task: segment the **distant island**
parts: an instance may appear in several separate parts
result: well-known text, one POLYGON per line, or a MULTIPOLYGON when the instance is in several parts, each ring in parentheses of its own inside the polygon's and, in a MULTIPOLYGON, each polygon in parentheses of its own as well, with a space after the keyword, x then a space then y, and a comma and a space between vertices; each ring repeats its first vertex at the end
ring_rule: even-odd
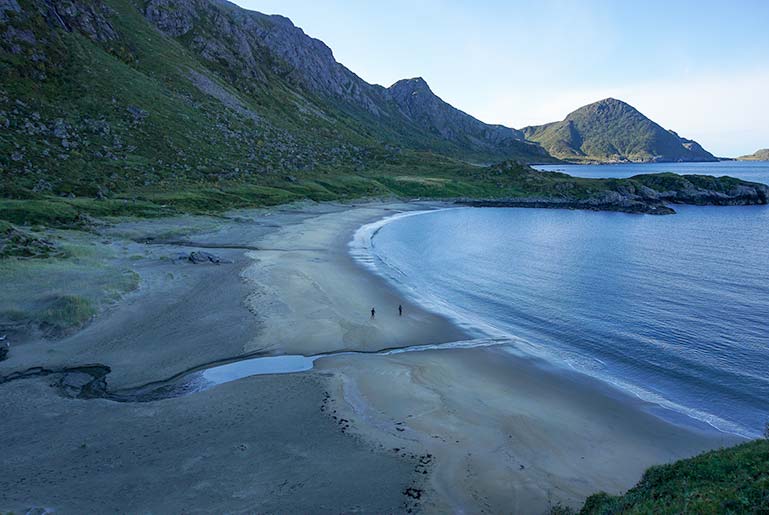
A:
POLYGON ((764 148, 766 149, 761 149, 752 154, 739 157, 738 160, 745 161, 769 161, 769 148, 764 148))
POLYGON ((620 100, 608 98, 580 108, 568 115, 563 121, 521 129, 527 139, 541 144, 551 156, 570 162, 585 163, 650 162, 710 162, 719 160, 696 142, 682 137, 673 131, 665 129, 645 116, 632 106, 620 100))

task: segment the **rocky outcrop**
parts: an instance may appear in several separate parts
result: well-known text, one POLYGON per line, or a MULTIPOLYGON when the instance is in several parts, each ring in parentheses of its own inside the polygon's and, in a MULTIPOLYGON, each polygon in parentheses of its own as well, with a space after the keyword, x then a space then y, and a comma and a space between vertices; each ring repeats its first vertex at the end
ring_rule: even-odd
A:
POLYGON ((671 203, 697 205, 719 205, 723 206, 750 205, 764 205, 769 204, 769 186, 763 184, 744 181, 730 177, 718 177, 699 175, 679 175, 667 173, 668 174, 652 174, 633 176, 630 181, 638 183, 645 188, 647 198, 671 203))
POLYGON ((45 80, 47 76, 46 67, 60 67, 63 63, 58 60, 63 56, 57 52, 50 54, 52 45, 57 39, 52 32, 41 30, 41 26, 72 32, 78 32, 96 42, 102 43, 118 39, 119 35, 110 22, 110 18, 114 13, 107 5, 98 0, 30 0, 22 4, 15 0, 0 0, 0 52, 5 51, 15 55, 26 55, 29 61, 37 64, 25 73, 37 80, 45 80), (41 25, 38 20, 41 16, 46 21, 41 25))
POLYGON ((532 197, 486 200, 465 200, 459 201, 460 204, 475 207, 512 207, 603 211, 613 211, 637 214, 649 214, 660 215, 675 214, 675 210, 658 201, 643 200, 625 196, 612 192, 607 192, 588 199, 576 199, 532 197))
POLYGON ((99 1, 65 0, 45 0, 48 10, 47 18, 54 24, 58 24, 67 31, 77 31, 95 41, 103 42, 117 39, 118 35, 108 18, 114 13, 109 7, 99 1))
POLYGON ((650 214, 675 214, 674 210, 666 204, 710 205, 725 206, 750 205, 769 205, 769 185, 744 181, 730 177, 719 177, 696 175, 679 175, 668 173, 640 175, 625 179, 604 179, 586 183, 565 174, 554 172, 540 172, 507 163, 502 163, 489 168, 488 173, 511 177, 520 184, 518 189, 543 191, 542 195, 495 199, 461 200, 462 204, 481 207, 518 207, 578 209, 650 214))
POLYGON ((144 13, 146 18, 151 22, 162 32, 172 37, 179 37, 185 35, 193 29, 198 18, 196 9, 204 5, 201 3, 197 5, 193 2, 169 0, 150 0, 146 5, 144 13))
POLYGON ((185 36, 192 39, 192 46, 206 60, 225 64, 247 78, 265 79, 265 68, 275 71, 315 93, 334 97, 348 101, 376 115, 384 114, 386 100, 383 88, 370 85, 335 60, 331 49, 321 41, 308 36, 285 17, 249 11, 223 0, 149 0, 144 15, 164 33, 173 37, 185 36))
POLYGON ((65 255, 63 251, 55 244, 48 240, 24 231, 12 226, 0 227, 0 258, 12 257, 25 258, 40 258, 61 257, 65 255))
POLYGON ((217 264, 233 263, 231 261, 223 259, 220 257, 214 254, 202 251, 192 251, 185 259, 191 263, 196 264, 210 263, 217 264))

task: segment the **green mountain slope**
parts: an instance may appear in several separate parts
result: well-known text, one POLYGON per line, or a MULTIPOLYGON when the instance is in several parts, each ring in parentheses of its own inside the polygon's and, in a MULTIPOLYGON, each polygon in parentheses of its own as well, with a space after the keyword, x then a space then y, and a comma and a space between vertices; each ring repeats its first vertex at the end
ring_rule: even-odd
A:
POLYGON ((629 105, 616 99, 608 98, 581 108, 571 113, 562 121, 539 126, 532 126, 522 129, 527 139, 540 143, 552 156, 575 162, 615 162, 630 161, 635 162, 716 161, 715 157, 694 141, 679 137, 675 132, 666 130, 629 105))
POLYGON ((769 161, 769 149, 761 149, 752 154, 739 157, 738 160, 749 161, 769 161))
POLYGON ((660 213, 662 202, 727 203, 765 203, 767 195, 760 185, 725 182, 700 186, 688 181, 675 185, 680 198, 640 192, 632 179, 613 183, 542 174, 512 162, 500 167, 477 164, 507 160, 543 162, 547 156, 539 145, 523 142, 521 131, 482 123, 440 100, 423 81, 403 80, 389 89, 368 84, 336 61, 327 45, 306 35, 285 18, 247 11, 221 0, 0 0, 0 219, 16 224, 87 225, 89 216, 139 215, 154 216, 182 211, 216 211, 233 207, 277 204, 299 199, 325 200, 396 195, 406 197, 514 199, 574 207, 660 213))
MULTIPOLYGON (((542 150, 526 143, 512 150, 502 145, 475 146, 443 138, 405 116, 385 88, 367 84, 334 60, 331 51, 323 43, 308 37, 285 18, 246 11, 225 1, 102 0, 1 0, 0 9, 0 161, 3 196, 46 195, 108 196, 112 193, 145 189, 154 193, 181 184, 247 183, 253 187, 297 190, 298 181, 285 177, 332 174, 342 183, 326 187, 317 180, 306 186, 330 197, 349 187, 360 195, 373 189, 356 178, 357 174, 424 167, 462 166, 461 161, 490 162, 508 158, 541 160, 542 150)), ((251 193, 283 199, 283 192, 256 190, 251 193)))

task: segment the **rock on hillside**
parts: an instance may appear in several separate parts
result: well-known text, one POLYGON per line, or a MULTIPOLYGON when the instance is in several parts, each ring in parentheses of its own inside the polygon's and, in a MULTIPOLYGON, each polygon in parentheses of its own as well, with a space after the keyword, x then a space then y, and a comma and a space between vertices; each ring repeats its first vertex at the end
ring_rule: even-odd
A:
POLYGON ((321 41, 308 36, 287 18, 277 15, 268 15, 243 9, 224 0, 148 0, 145 10, 146 18, 170 37, 191 39, 191 47, 208 61, 221 63, 248 78, 262 79, 264 66, 285 74, 293 81, 316 93, 333 96, 353 103, 376 115, 383 114, 386 97, 383 88, 370 85, 336 61, 330 48, 321 41))

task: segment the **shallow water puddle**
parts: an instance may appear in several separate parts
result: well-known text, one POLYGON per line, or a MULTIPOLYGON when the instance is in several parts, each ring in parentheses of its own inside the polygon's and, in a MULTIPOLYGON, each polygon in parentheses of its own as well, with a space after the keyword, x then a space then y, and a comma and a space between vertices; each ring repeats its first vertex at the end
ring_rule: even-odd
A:
POLYGON ((307 357, 300 355, 284 355, 280 356, 260 357, 218 366, 205 370, 201 374, 203 379, 215 384, 222 384, 255 375, 297 373, 312 369, 315 360, 322 356, 307 357))
POLYGON ((313 369, 315 361, 324 358, 352 355, 377 355, 384 356, 404 353, 451 349, 483 347, 502 344, 511 342, 505 339, 476 339, 440 344, 420 345, 389 349, 375 352, 345 351, 321 354, 311 356, 297 355, 289 355, 257 357, 211 367, 198 372, 201 378, 213 385, 223 384, 247 377, 257 375, 296 373, 307 371, 313 369))
POLYGON ((200 366, 166 380, 154 382, 137 387, 114 391, 110 391, 108 384, 109 367, 101 365, 92 365, 51 370, 37 367, 0 378, 0 384, 16 380, 45 376, 53 376, 58 378, 53 384, 63 396, 74 398, 87 399, 101 398, 121 402, 148 402, 184 396, 205 391, 217 386, 252 376, 265 375, 299 373, 313 369, 315 361, 324 358, 354 355, 375 355, 384 356, 415 352, 485 347, 515 344, 511 339, 484 338, 440 344, 422 345, 388 349, 373 352, 351 351, 341 351, 310 356, 298 355, 264 356, 231 360, 226 363, 218 362, 200 366))
POLYGON ((312 370, 315 362, 319 359, 353 355, 375 355, 384 356, 404 353, 469 348, 486 347, 514 343, 510 340, 502 339, 486 338, 440 344, 421 345, 389 349, 374 352, 344 351, 309 356, 299 355, 265 356, 248 358, 224 364, 213 365, 208 368, 204 366, 164 382, 156 383, 138 388, 116 392, 107 397, 124 402, 144 402, 182 396, 204 391, 217 386, 252 376, 263 375, 300 373, 312 370))

